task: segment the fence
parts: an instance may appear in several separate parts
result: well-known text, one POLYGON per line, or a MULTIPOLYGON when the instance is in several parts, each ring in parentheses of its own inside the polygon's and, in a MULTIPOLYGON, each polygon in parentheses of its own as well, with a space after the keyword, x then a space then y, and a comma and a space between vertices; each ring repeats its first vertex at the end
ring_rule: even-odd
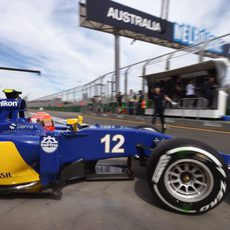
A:
MULTIPOLYGON (((140 115, 144 115, 145 113, 145 109, 153 109, 153 101, 149 100, 145 100, 144 107, 143 105, 143 101, 136 101, 128 102, 124 101, 120 107, 118 102, 111 102, 105 103, 102 101, 97 101, 86 104, 87 105, 78 106, 70 104, 66 104, 66 105, 62 107, 52 106, 48 106, 49 110, 54 110, 78 112, 89 113, 89 112, 96 113, 114 113, 119 114, 140 115)), ((200 97, 196 97, 198 98, 182 98, 178 100, 177 99, 177 104, 173 106, 169 103, 168 102, 165 106, 166 109, 174 110, 174 109, 178 110, 191 109, 195 110, 210 109, 208 106, 208 102, 206 98, 200 97)), ((214 107, 211 109, 215 109, 214 107)))
MULTIPOLYGON (((125 101, 127 101, 128 91, 131 89, 138 90, 142 89, 145 94, 146 90, 146 84, 145 80, 139 77, 148 74, 146 73, 158 72, 167 70, 172 69, 172 63, 174 68, 180 67, 177 65, 188 65, 186 62, 186 58, 188 59, 189 65, 195 63, 198 61, 200 62, 204 61, 204 59, 207 59, 206 55, 213 57, 213 58, 221 56, 210 52, 212 49, 224 44, 229 43, 230 34, 225 34, 225 35, 214 38, 205 42, 200 43, 195 45, 171 52, 160 56, 145 60, 139 62, 134 64, 123 67, 120 70, 122 78, 120 82, 123 82, 121 89, 122 94, 123 93, 125 101), (178 58, 182 58, 182 63, 179 61, 177 63, 173 63, 174 60, 179 60, 178 58), (132 77, 132 81, 130 81, 130 77, 132 77), (196 54, 198 54, 198 60, 196 54)), ((63 102, 76 104, 81 103, 87 104, 91 102, 92 98, 96 96, 102 98, 104 104, 115 101, 116 84, 115 79, 115 71, 110 72, 100 76, 94 80, 86 84, 69 89, 53 94, 31 101, 31 105, 35 105, 40 102, 41 103, 45 103, 45 101, 49 101, 49 103, 54 100, 60 100, 63 102)))

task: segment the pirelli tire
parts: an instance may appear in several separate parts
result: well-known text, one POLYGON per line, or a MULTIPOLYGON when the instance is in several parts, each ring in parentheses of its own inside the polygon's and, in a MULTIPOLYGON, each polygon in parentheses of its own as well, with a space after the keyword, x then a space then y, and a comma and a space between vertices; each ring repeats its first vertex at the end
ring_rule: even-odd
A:
POLYGON ((174 211, 187 214, 197 214, 207 212, 221 203, 227 193, 229 186, 229 177, 227 168, 222 159, 215 149, 199 141, 188 139, 170 139, 172 140, 167 140, 158 145, 150 156, 147 163, 147 177, 148 183, 153 194, 159 201, 164 206, 174 211))

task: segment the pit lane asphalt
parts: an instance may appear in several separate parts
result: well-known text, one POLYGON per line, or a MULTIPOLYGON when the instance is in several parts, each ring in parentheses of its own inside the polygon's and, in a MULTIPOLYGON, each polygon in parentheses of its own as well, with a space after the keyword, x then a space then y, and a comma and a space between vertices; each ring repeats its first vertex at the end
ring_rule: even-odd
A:
MULTIPOLYGON (((63 190, 63 196, 61 200, 54 200, 41 196, 33 196, 17 195, 6 197, 1 197, 0 202, 0 229, 3 230, 44 230, 86 229, 131 230, 147 229, 162 230, 166 229, 175 230, 188 230, 192 229, 211 230, 221 229, 226 230, 230 228, 230 194, 218 207, 203 215, 189 216, 174 213, 166 210, 159 206, 150 192, 145 180, 145 168, 139 167, 138 162, 134 162, 134 168, 135 180, 131 181, 86 182, 80 182, 66 186, 63 190)), ((221 151, 230 152, 230 146, 229 141, 230 133, 214 132, 209 132, 207 128, 199 130, 192 130, 188 128, 179 128, 171 127, 166 133, 179 137, 186 136, 200 140, 212 145, 221 151)), ((134 126, 140 123, 105 119, 99 117, 85 116, 85 123, 94 123, 116 125, 125 125, 134 126)), ((53 112, 54 116, 62 118, 73 117, 74 114, 53 112)))

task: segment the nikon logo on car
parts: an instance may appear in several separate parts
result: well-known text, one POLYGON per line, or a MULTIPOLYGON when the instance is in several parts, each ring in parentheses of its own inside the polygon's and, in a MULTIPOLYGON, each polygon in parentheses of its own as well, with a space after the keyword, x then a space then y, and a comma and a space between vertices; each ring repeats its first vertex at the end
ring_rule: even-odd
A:
POLYGON ((9 101, 3 100, 5 101, 0 101, 0 106, 2 107, 6 107, 17 106, 18 104, 18 102, 14 101, 9 101))
POLYGON ((7 178, 13 177, 12 176, 10 172, 4 173, 6 172, 0 172, 0 179, 7 178))

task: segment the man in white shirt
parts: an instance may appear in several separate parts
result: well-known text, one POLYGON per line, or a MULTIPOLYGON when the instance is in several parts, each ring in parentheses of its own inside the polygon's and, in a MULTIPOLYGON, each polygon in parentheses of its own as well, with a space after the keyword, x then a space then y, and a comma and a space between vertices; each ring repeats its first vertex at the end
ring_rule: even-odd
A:
POLYGON ((191 80, 187 85, 186 88, 186 96, 195 96, 195 87, 192 82, 191 80))
MULTIPOLYGON (((196 98, 195 89, 195 87, 192 80, 190 80, 188 84, 186 86, 186 98, 192 98, 190 99, 195 98, 196 98)), ((194 99, 193 106, 196 107, 197 103, 197 99, 194 99)))

